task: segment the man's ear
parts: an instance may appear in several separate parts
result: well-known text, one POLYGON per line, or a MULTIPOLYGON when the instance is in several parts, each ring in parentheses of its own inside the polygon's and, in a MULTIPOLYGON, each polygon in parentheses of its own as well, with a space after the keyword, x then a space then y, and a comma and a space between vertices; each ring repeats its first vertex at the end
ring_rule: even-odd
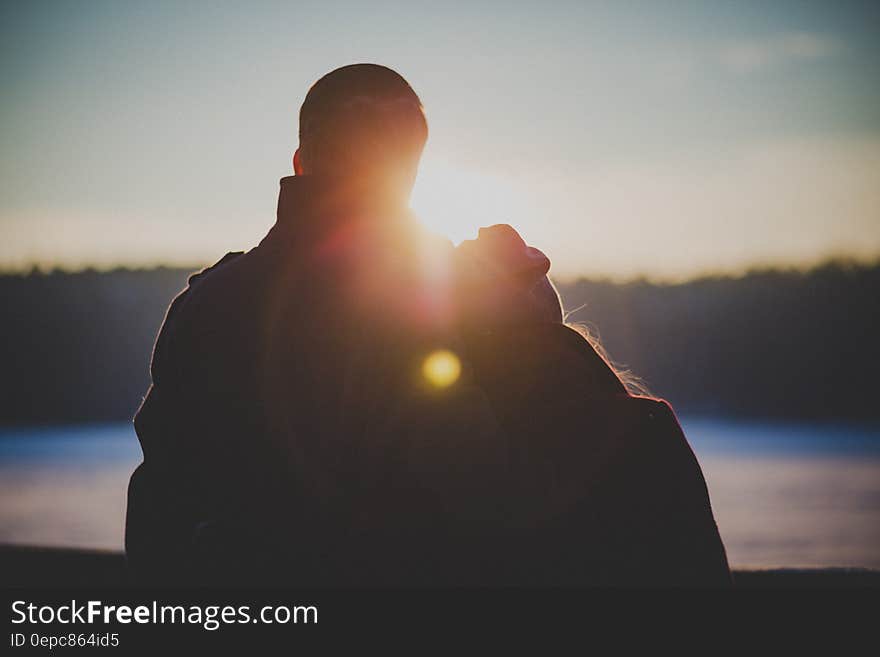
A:
POLYGON ((304 171, 301 160, 300 150, 298 148, 293 155, 293 166, 295 175, 304 175, 304 171))

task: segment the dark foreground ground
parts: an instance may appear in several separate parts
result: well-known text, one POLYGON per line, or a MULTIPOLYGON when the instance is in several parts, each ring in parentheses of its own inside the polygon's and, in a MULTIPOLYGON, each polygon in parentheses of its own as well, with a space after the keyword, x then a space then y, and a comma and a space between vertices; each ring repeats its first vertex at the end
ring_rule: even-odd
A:
MULTIPOLYGON (((125 563, 122 553, 66 549, 0 546, 0 583, 6 587, 49 587, 90 586, 111 587, 125 585, 125 563)), ((784 569, 762 570, 734 570, 735 584, 741 588, 851 588, 880 587, 880 571, 855 568, 829 569, 784 569)))

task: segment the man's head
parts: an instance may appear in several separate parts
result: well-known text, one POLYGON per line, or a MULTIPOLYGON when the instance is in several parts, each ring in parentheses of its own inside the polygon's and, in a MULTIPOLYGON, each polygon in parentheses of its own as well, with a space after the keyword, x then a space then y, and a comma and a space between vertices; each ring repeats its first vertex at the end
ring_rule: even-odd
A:
POLYGON ((310 174, 329 175, 364 184, 377 191, 403 200, 407 199, 414 183, 419 160, 427 138, 427 124, 419 98, 404 78, 389 68, 373 64, 354 64, 337 69, 320 78, 310 89, 300 110, 299 147, 294 156, 294 168, 297 175, 310 174))

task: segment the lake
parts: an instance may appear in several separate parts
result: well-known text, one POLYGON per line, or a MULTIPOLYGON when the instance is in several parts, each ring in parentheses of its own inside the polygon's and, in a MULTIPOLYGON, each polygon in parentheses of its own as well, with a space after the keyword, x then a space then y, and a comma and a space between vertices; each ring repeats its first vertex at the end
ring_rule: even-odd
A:
MULTIPOLYGON (((880 430, 836 425, 746 422, 684 417, 682 423, 707 477, 714 511, 732 566, 739 568, 861 566, 880 568, 880 430)), ((0 429, 0 543, 115 549, 122 548, 127 479, 142 456, 131 424, 105 424, 88 426, 0 429)))

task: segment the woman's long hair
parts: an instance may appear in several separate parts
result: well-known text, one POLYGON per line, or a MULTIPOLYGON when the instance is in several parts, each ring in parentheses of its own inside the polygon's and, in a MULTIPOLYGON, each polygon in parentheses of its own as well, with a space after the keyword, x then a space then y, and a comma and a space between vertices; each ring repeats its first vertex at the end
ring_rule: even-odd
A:
POLYGON ((572 322, 567 320, 571 312, 565 314, 564 324, 579 333, 592 347, 596 352, 608 365, 611 370, 615 373, 630 395, 642 397, 653 397, 645 382, 629 369, 614 362, 610 357, 602 344, 597 330, 593 329, 587 324, 583 322, 572 322))

